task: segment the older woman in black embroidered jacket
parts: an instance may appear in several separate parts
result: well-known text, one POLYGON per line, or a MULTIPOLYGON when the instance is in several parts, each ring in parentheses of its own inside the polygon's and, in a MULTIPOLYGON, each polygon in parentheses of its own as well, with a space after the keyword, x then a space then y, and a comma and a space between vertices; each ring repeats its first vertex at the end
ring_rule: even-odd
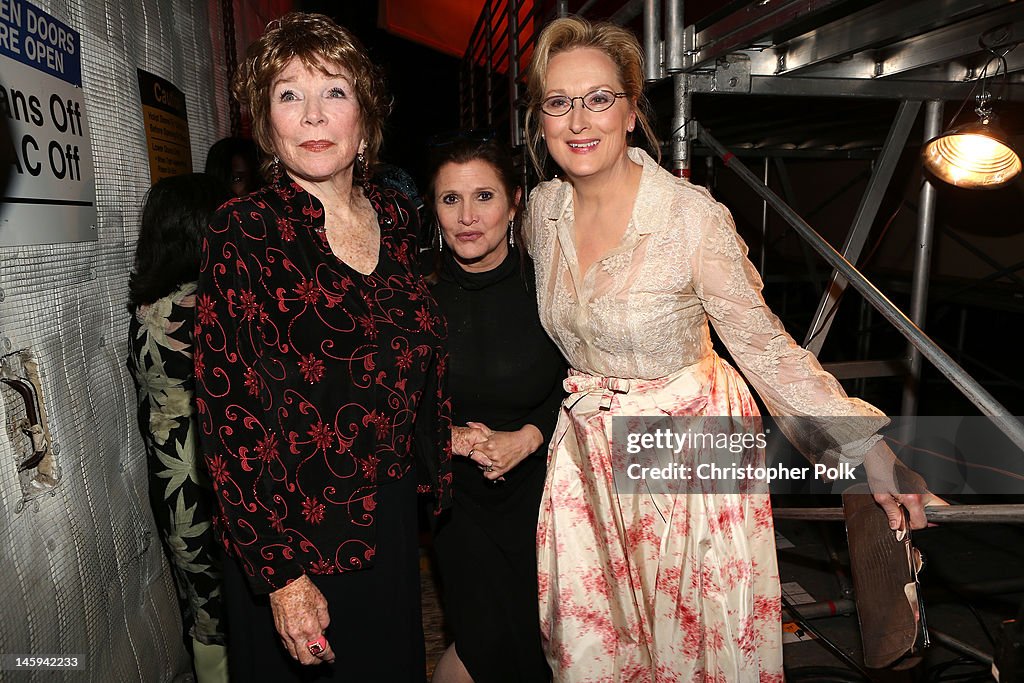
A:
POLYGON ((322 15, 293 13, 273 22, 250 50, 235 82, 235 95, 252 113, 254 140, 273 160, 271 186, 226 204, 214 218, 204 248, 198 295, 195 366, 202 447, 220 506, 219 527, 232 560, 225 569, 226 604, 232 628, 231 673, 240 680, 423 681, 424 671, 416 534, 416 476, 443 504, 450 479, 450 410, 446 393, 445 322, 414 264, 416 215, 407 197, 367 180, 381 141, 383 119, 389 107, 378 72, 352 34, 322 15))

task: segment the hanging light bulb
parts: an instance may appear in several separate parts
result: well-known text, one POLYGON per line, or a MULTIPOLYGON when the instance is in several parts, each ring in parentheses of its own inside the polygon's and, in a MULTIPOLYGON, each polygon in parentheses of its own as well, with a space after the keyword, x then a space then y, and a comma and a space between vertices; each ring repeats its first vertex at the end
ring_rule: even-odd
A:
POLYGON ((995 124, 991 104, 991 95, 984 89, 977 97, 975 111, 979 117, 979 121, 954 128, 932 139, 923 147, 922 154, 924 167, 941 180, 959 187, 978 189, 997 188, 1007 183, 1021 172, 1022 166, 1020 157, 1012 148, 1005 133, 995 124))

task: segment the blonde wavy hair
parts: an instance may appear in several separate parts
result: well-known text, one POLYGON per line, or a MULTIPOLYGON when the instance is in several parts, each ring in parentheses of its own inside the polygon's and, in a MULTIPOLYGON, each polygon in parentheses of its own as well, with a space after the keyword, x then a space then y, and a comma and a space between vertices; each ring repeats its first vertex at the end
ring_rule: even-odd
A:
POLYGON ((391 109, 392 101, 386 92, 381 71, 369 58, 361 42, 349 31, 323 14, 291 12, 269 23, 264 34, 248 48, 244 63, 239 66, 231 90, 238 101, 251 115, 254 140, 265 153, 273 156, 270 116, 270 90, 275 80, 293 59, 298 59, 308 68, 330 75, 322 65, 337 65, 346 70, 352 79, 360 110, 361 123, 366 142, 365 156, 367 169, 356 169, 364 174, 375 164, 382 143, 384 122, 391 109))
POLYGON ((643 51, 635 35, 628 30, 607 22, 591 22, 577 15, 553 20, 540 34, 528 68, 527 85, 527 108, 525 120, 526 147, 531 160, 538 174, 543 178, 548 153, 542 138, 542 129, 538 118, 544 115, 540 108, 546 89, 546 77, 550 60, 557 54, 580 48, 594 48, 606 54, 616 65, 619 78, 642 131, 653 153, 660 163, 660 148, 648 115, 649 108, 643 92, 644 84, 643 51))

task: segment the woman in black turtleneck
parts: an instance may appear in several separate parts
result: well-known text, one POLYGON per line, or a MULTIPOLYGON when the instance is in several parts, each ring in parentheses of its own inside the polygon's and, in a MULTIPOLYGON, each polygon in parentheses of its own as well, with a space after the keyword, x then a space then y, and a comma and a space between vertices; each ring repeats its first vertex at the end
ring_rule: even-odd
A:
POLYGON ((535 536, 539 504, 544 483, 547 447, 564 393, 565 361, 543 330, 538 317, 531 265, 513 242, 521 191, 510 155, 498 141, 459 136, 436 148, 429 191, 444 241, 434 296, 448 319, 450 369, 449 387, 453 400, 453 507, 442 518, 434 541, 443 582, 446 619, 455 639, 437 666, 433 683, 547 683, 551 677, 541 648, 538 617, 535 536))

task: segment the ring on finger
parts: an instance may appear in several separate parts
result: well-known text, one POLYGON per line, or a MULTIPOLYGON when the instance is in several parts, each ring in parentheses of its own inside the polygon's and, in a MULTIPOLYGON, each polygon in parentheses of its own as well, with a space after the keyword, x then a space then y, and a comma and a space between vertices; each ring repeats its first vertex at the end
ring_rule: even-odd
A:
POLYGON ((325 651, 327 643, 325 637, 321 634, 317 639, 307 642, 306 646, 310 654, 315 657, 320 655, 325 651))
POLYGON ((493 472, 494 470, 494 465, 492 464, 488 465, 485 468, 487 472, 493 472))

